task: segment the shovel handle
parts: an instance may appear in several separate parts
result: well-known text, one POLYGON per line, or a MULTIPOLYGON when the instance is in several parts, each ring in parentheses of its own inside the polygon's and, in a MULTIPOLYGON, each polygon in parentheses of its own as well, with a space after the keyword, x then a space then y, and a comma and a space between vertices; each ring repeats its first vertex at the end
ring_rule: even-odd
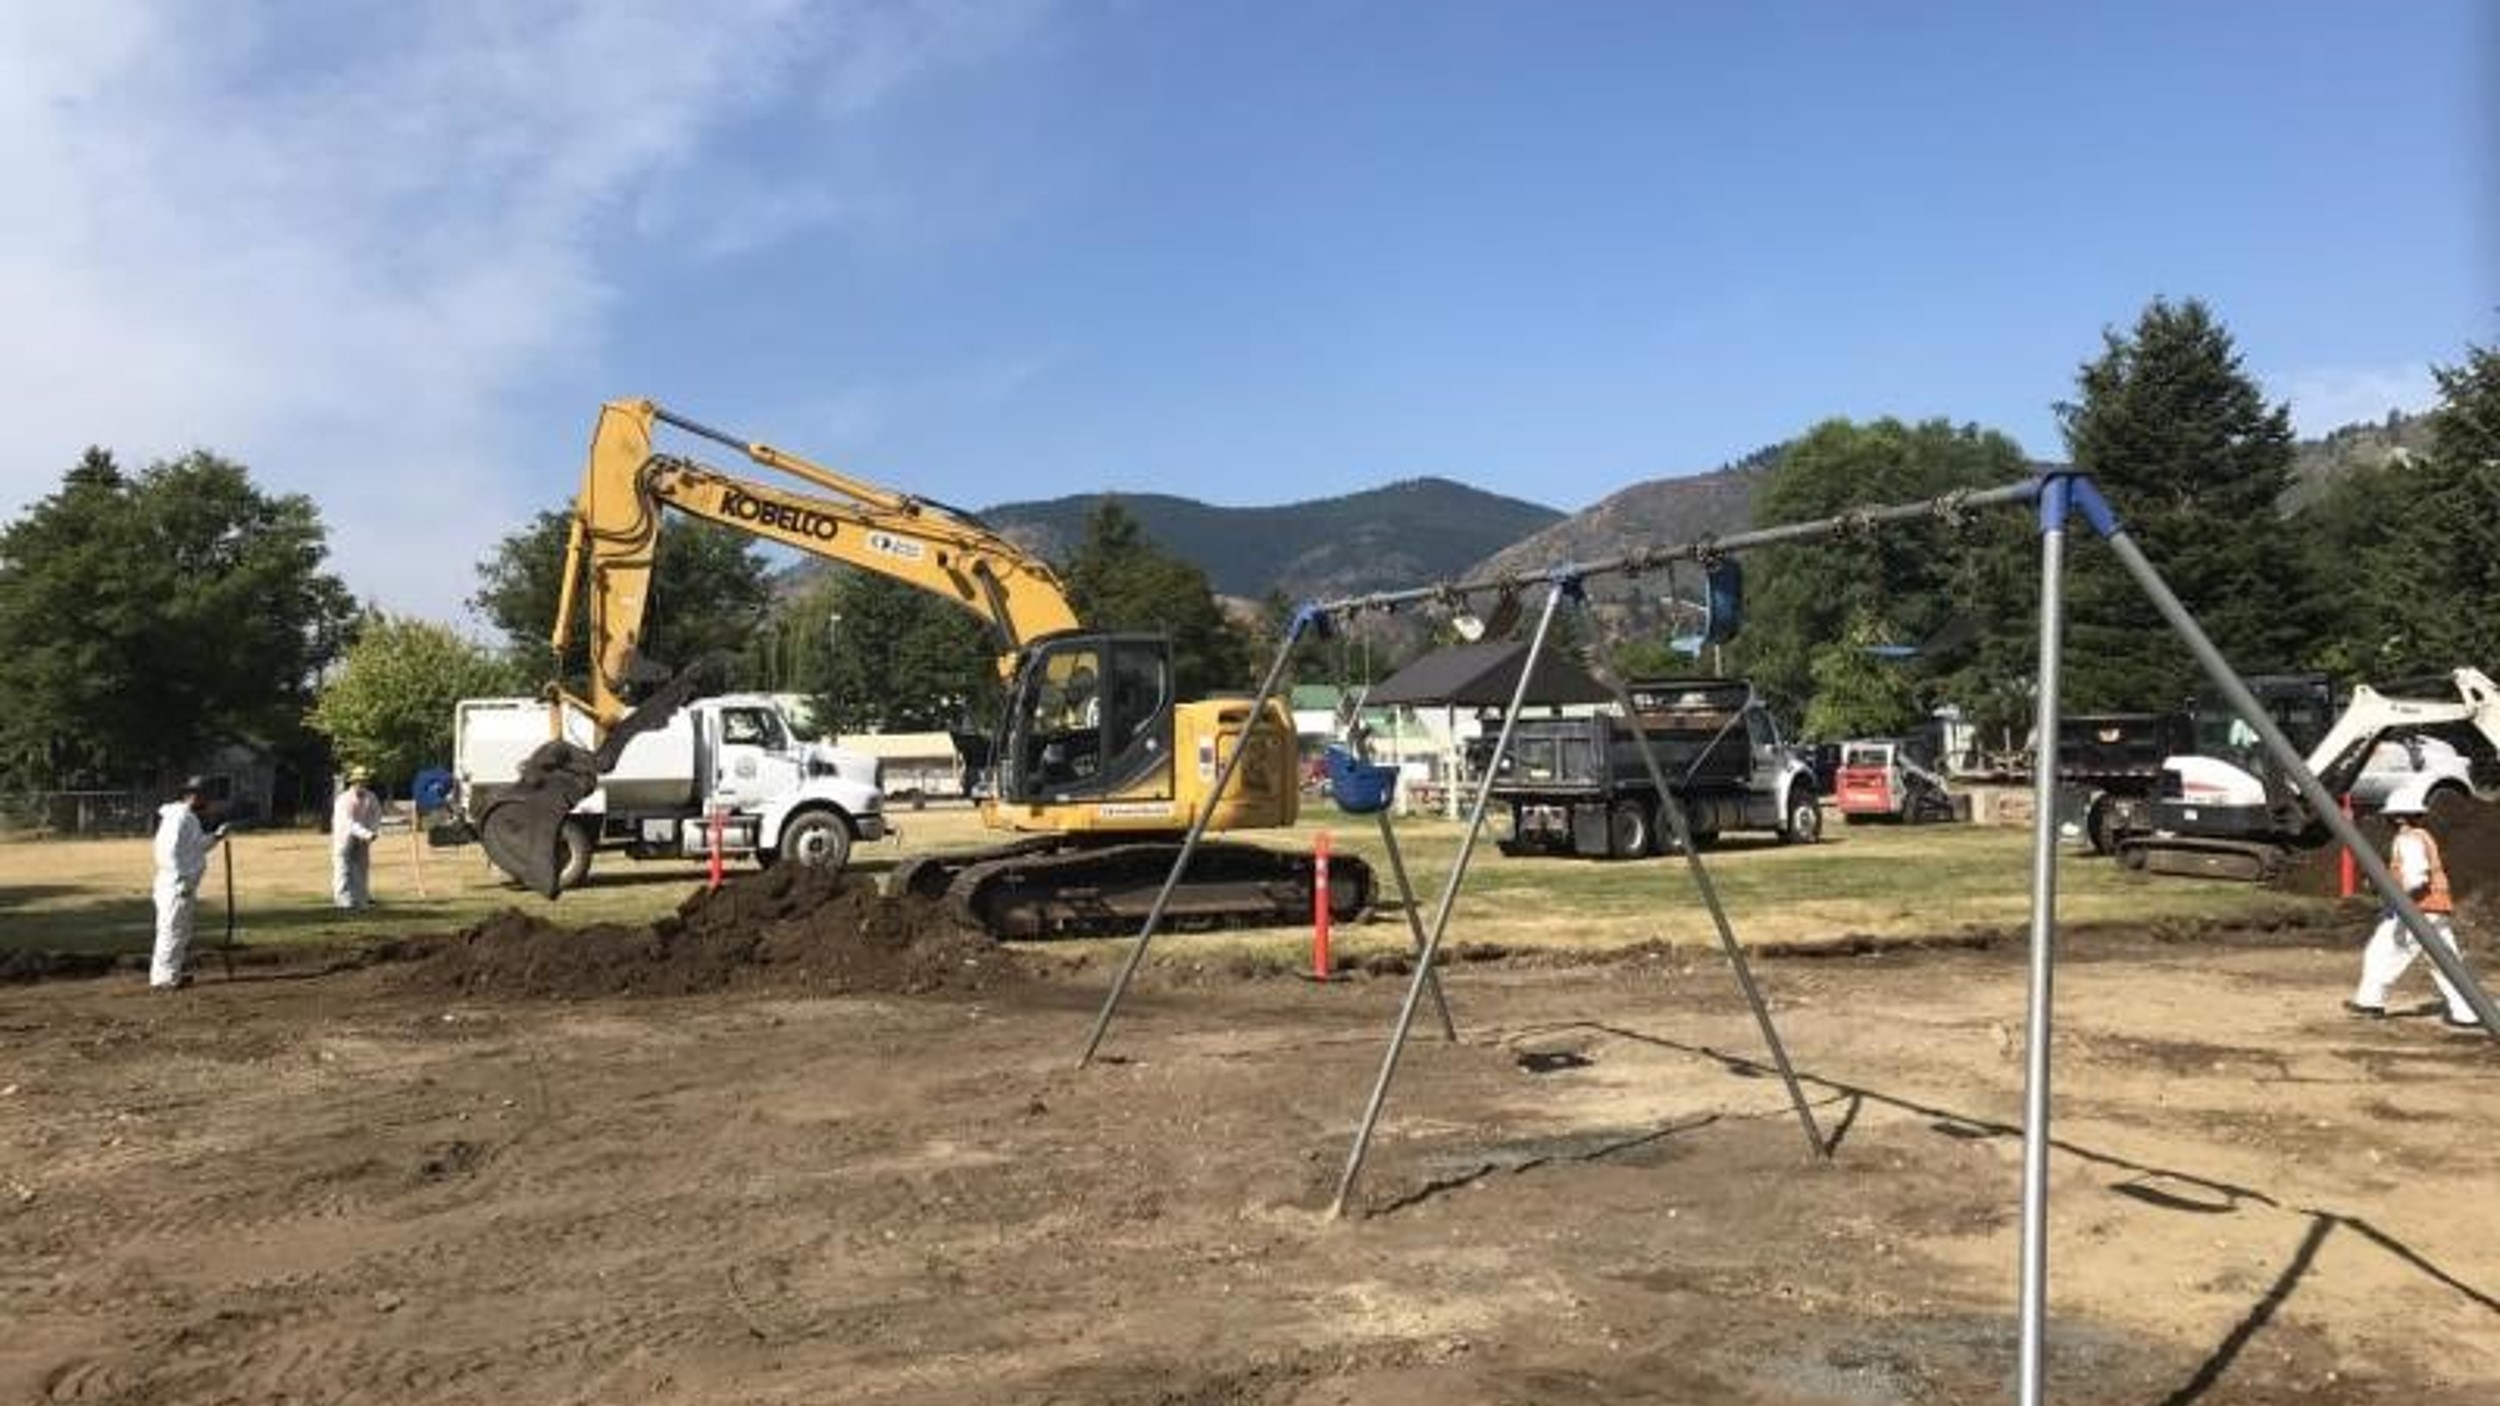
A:
POLYGON ((225 934, 220 953, 226 978, 231 979, 234 974, 233 952, 235 929, 235 908, 232 854, 232 839, 230 834, 219 846, 222 857, 226 906, 225 934))

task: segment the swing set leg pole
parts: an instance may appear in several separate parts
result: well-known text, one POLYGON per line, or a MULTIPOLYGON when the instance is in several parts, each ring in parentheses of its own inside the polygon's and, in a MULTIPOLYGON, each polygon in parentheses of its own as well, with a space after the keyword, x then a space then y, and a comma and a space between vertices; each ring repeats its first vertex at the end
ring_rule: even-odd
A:
POLYGON ((1535 668, 1545 649, 1555 610, 1567 592, 1577 592, 1577 582, 1556 582, 1549 591, 1527 652, 1484 777, 1480 781, 1456 859, 1444 883, 1435 916, 1418 957, 1417 972, 1403 1002, 1343 1170, 1329 1214, 1341 1219, 1366 1158, 1423 992, 1433 974, 1439 948, 1483 826, 1493 782, 1507 749, 1535 668))
MULTIPOLYGON (((1687 814, 1669 786, 1647 730, 1636 726, 1631 730, 1648 776, 1686 860, 1692 880, 1713 922, 1719 943, 1756 1022, 1815 1157, 1828 1160, 1832 1150, 1822 1135, 1766 1003, 1694 839, 1687 814)), ((1608 668, 1606 683, 1625 718, 1637 715, 1617 669, 1608 668)))
MULTIPOLYGON (((1419 910, 1417 896, 1409 879, 1387 810, 1385 806, 1378 814, 1381 835, 1401 897, 1404 913, 1419 961, 1424 959, 1428 945, 1419 910)), ((1457 1043, 1453 1019, 1437 971, 1427 969, 1425 975, 1446 1042, 1457 1043)))

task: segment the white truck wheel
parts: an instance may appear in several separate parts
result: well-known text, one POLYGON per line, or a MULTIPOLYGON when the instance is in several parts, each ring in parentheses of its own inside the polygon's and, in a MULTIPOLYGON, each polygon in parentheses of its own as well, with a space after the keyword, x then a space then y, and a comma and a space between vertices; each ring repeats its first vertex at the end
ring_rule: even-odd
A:
POLYGON ((837 872, 846 865, 852 842, 851 830, 841 817, 825 810, 812 810, 795 817, 784 827, 774 862, 792 862, 837 872))

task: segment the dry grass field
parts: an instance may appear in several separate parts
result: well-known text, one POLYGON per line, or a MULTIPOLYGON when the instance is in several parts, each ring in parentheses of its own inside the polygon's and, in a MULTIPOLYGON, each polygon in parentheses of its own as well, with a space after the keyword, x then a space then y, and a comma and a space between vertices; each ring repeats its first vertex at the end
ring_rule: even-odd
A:
MULTIPOLYGON (((1800 942, 2020 927, 2027 921, 2029 836, 2025 830, 1968 826, 1845 826, 1832 824, 1822 845, 1783 847, 1764 837, 1731 836, 1707 857, 1713 877, 1745 941, 1800 942)), ((350 915, 330 907, 327 841, 313 832, 240 833, 231 841, 237 941, 247 946, 339 942, 461 928, 508 907, 573 923, 648 920, 674 907, 705 875, 699 862, 646 862, 603 853, 589 882, 552 903, 504 884, 475 848, 425 849, 396 829, 379 842, 373 870, 377 909, 350 915)), ((1713 941, 1681 861, 1659 865, 1502 856, 1487 837, 1477 847, 1450 935, 1478 942, 1606 946, 1713 941)), ((0 841, 0 949, 144 952, 152 930, 147 842, 138 839, 39 841, 0 841)), ((2271 910, 2281 901, 2257 890, 2224 884, 2144 883, 2097 859, 2075 856, 2061 866, 2061 916, 2070 921, 2201 919, 2271 910)), ((898 836, 854 851, 857 872, 880 877, 908 854, 981 845, 988 836, 964 807, 896 811, 898 836)), ((1396 821, 1398 841, 1426 912, 1433 908, 1464 829, 1460 822, 1414 816, 1396 821)), ((1369 857, 1387 892, 1388 869, 1374 820, 1336 815, 1320 804, 1294 830, 1258 836, 1270 844, 1307 846, 1326 827, 1337 850, 1369 857)), ((224 870, 213 856, 200 910, 200 941, 211 946, 225 938, 224 870)), ((1204 941, 1259 951, 1291 949, 1301 934, 1230 934, 1204 941)), ((1403 941, 1401 924, 1373 923, 1343 936, 1355 949, 1403 941)))

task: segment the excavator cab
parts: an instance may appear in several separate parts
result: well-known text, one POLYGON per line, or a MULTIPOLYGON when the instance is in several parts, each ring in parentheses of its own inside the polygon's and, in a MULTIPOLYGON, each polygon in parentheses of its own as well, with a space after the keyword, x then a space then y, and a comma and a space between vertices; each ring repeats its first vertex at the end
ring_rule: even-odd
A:
POLYGON ((1167 797, 1171 794, 1172 685, 1169 643, 1159 635, 1069 633, 1048 637, 1031 645, 1016 676, 991 754, 990 792, 999 800, 1014 805, 1053 804, 1137 794, 1167 797))

